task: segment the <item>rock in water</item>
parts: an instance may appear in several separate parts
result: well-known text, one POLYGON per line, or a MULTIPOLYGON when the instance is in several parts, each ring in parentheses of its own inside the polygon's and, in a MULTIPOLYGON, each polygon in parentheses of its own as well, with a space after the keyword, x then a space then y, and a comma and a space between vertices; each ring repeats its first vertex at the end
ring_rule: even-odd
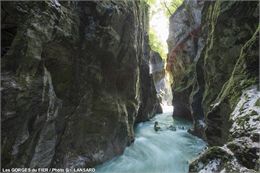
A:
POLYGON ((146 119, 154 115, 150 108, 159 105, 149 72, 148 64, 143 63, 146 57, 148 62, 150 58, 144 55, 147 43, 145 36, 147 32, 147 6, 142 2, 132 0, 124 1, 87 1, 83 2, 65 1, 60 2, 56 1, 32 2, 2 2, 1 6, 3 14, 2 23, 2 77, 2 157, 2 168, 16 167, 91 167, 122 153, 124 149, 134 138, 133 126, 137 118, 146 119), (152 88, 146 96, 142 88, 148 86, 152 88), (143 113, 138 115, 138 111, 143 113))

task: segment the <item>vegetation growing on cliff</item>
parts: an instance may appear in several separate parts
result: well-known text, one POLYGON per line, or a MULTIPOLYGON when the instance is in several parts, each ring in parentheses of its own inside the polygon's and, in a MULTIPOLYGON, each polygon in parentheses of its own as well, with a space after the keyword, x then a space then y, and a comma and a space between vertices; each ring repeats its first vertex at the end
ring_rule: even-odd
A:
POLYGON ((168 20, 170 15, 174 13, 177 8, 182 4, 183 0, 145 0, 148 5, 150 6, 149 15, 149 21, 150 19, 149 26, 149 43, 151 47, 151 49, 159 53, 163 59, 166 59, 168 50, 167 49, 167 45, 166 41, 168 36, 169 22, 168 20))

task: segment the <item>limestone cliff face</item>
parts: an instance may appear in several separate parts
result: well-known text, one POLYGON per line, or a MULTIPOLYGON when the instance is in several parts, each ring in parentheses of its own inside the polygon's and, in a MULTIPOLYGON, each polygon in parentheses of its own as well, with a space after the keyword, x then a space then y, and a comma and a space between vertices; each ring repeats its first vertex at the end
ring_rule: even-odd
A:
POLYGON ((168 81, 167 74, 168 74, 165 70, 165 62, 161 57, 159 53, 154 51, 150 51, 150 57, 149 62, 150 70, 150 74, 152 74, 154 84, 156 89, 157 95, 157 96, 162 104, 165 105, 172 105, 172 96, 170 84, 170 81, 168 81))
MULTIPOLYGON (((149 39, 147 33, 146 33, 144 37, 144 44, 143 55, 141 59, 140 65, 140 88, 141 102, 140 106, 136 120, 136 123, 148 120, 153 117, 156 113, 162 113, 162 109, 160 105, 160 101, 157 97, 156 93, 156 87, 153 80, 153 76, 150 72, 150 66, 149 61, 153 58, 150 54, 151 50, 149 44, 148 45, 149 39)), ((146 24, 148 27, 148 20, 146 24)))
POLYGON ((196 67, 198 63, 199 59, 204 43, 201 30, 201 11, 203 6, 203 2, 191 0, 187 0, 183 2, 183 3, 170 18, 170 23, 168 43, 169 54, 167 60, 167 70, 171 72, 173 77, 173 82, 172 87, 174 112, 173 115, 190 119, 195 116, 197 120, 203 119, 203 113, 201 109, 201 105, 197 103, 202 101, 202 89, 199 87, 201 80, 197 79, 201 76, 194 73, 196 68, 199 74, 200 67, 196 67), (193 89, 194 93, 191 93, 193 89))
MULTIPOLYGON (((168 70, 172 70, 174 83, 173 88, 173 100, 175 115, 190 117, 194 123, 194 128, 190 132, 204 138, 209 144, 210 148, 200 155, 198 159, 191 164, 190 169, 191 172, 207 171, 218 172, 224 170, 228 172, 254 172, 259 169, 259 145, 256 144, 259 139, 259 126, 260 109, 259 102, 260 98, 258 85, 259 79, 258 75, 259 65, 259 33, 258 14, 259 2, 214 1, 212 2, 206 1, 200 9, 200 28, 193 27, 195 32, 187 29, 186 23, 188 16, 183 14, 196 3, 199 5, 201 1, 185 1, 184 3, 171 18, 172 30, 170 32, 182 31, 187 34, 191 32, 191 36, 172 33, 170 40, 177 40, 173 44, 169 43, 169 47, 172 52, 168 59, 168 70), (179 44, 178 40, 184 40, 179 48, 173 49, 179 44), (173 26, 176 21, 182 24, 173 26)), ((190 13, 194 14, 198 8, 191 8, 190 13)), ((193 18, 197 15, 189 15, 193 18)))
POLYGON ((148 73, 143 72, 150 68, 143 63, 143 59, 150 57, 144 55, 147 43, 145 38, 147 27, 147 8, 143 2, 129 1, 104 1, 66 2, 54 3, 50 1, 38 2, 2 2, 2 68, 1 82, 2 104, 2 151, 2 167, 76 167, 93 166, 121 153, 124 149, 134 138, 133 126, 137 118, 150 117, 155 113, 145 107, 153 107, 157 104, 156 93, 150 89, 147 97, 153 97, 148 104, 141 88, 144 85, 152 87, 152 80, 148 73))

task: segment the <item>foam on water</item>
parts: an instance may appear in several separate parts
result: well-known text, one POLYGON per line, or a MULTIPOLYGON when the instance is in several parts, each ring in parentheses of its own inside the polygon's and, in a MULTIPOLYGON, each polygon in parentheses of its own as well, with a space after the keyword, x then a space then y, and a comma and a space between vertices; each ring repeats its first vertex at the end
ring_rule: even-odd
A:
POLYGON ((191 127, 191 123, 181 120, 173 119, 170 112, 168 113, 159 114, 150 121, 138 124, 135 130, 135 135, 136 135, 134 143, 125 149, 124 153, 120 156, 113 159, 101 165, 96 168, 96 172, 101 173, 161 173, 188 173, 188 163, 197 156, 199 152, 201 152, 206 145, 202 140, 188 133, 187 129, 191 127), (161 131, 155 132, 153 127, 155 121, 158 121, 161 131), (171 125, 175 126, 178 130, 174 131, 167 128, 171 125))

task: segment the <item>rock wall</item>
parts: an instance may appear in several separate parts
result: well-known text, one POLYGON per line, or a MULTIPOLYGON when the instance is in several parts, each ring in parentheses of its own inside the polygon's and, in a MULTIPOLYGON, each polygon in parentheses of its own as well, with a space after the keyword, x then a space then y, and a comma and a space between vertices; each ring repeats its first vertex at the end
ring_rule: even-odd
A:
POLYGON ((172 95, 171 91, 170 82, 167 77, 167 71, 165 71, 165 62, 161 57, 159 53, 154 51, 150 51, 150 59, 149 63, 150 69, 150 74, 152 74, 153 80, 156 89, 157 95, 157 96, 162 104, 165 105, 172 105, 172 95))
POLYGON ((174 85, 173 86, 173 94, 174 116, 180 116, 192 119, 194 123, 194 128, 190 132, 203 138, 209 143, 209 149, 202 153, 190 166, 190 172, 218 172, 222 171, 231 172, 256 172, 259 168, 259 146, 256 141, 259 141, 259 129, 258 125, 260 120, 259 102, 260 98, 258 85, 259 81, 259 23, 258 21, 259 15, 258 11, 259 7, 259 2, 215 1, 206 1, 204 4, 200 1, 190 1, 186 0, 183 4, 170 19, 171 26, 170 28, 169 49, 172 51, 168 58, 168 68, 173 74, 174 85), (195 21, 193 25, 187 25, 189 20, 194 21, 199 16, 201 16, 199 28, 195 21))
MULTIPOLYGON (((156 113, 162 113, 162 109, 160 104, 160 100, 157 96, 156 86, 156 82, 155 84, 153 78, 154 75, 150 73, 150 69, 151 69, 149 61, 154 57, 149 53, 153 50, 150 49, 149 42, 148 33, 144 33, 146 34, 144 38, 145 38, 144 53, 143 51, 144 56, 141 58, 140 79, 140 84, 141 88, 140 91, 141 99, 141 103, 136 120, 136 123, 148 120, 153 117, 156 113)), ((148 27, 148 22, 147 25, 148 27)))
POLYGON ((173 79, 173 87, 172 91, 173 97, 173 103, 174 109, 173 116, 182 117, 192 120, 192 116, 202 120, 203 114, 200 109, 201 105, 195 105, 196 100, 201 100, 202 95, 202 91, 199 87, 199 80, 197 80, 197 76, 194 72, 202 50, 204 43, 203 37, 201 37, 201 11, 203 6, 203 2, 196 1, 192 0, 185 0, 183 3, 170 18, 170 24, 168 41, 168 46, 169 52, 167 60, 167 65, 166 69, 172 73, 173 79), (191 93, 193 89, 195 91, 192 95, 191 93), (198 114, 194 116, 191 114, 198 114))
POLYGON ((133 126, 136 120, 144 120, 153 115, 154 111, 149 108, 158 104, 154 90, 143 91, 143 86, 152 86, 152 80, 149 74, 149 66, 142 62, 150 56, 144 55, 147 43, 145 37, 147 29, 147 6, 141 2, 134 0, 130 1, 89 1, 75 2, 71 1, 63 2, 52 1, 32 2, 1 2, 2 16, 2 65, 1 83, 2 105, 1 115, 2 131, 1 137, 2 168, 15 167, 90 167, 109 159, 123 152, 124 148, 134 140, 133 126))

